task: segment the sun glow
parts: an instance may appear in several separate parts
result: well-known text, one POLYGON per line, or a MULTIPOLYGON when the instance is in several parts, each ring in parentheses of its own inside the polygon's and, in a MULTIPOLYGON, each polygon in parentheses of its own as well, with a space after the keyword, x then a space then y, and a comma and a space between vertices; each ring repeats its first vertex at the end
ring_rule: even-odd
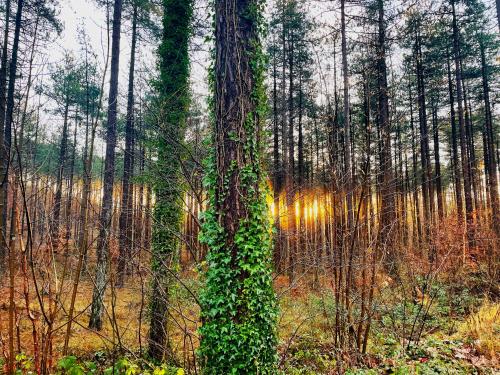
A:
POLYGON ((278 219, 281 228, 286 229, 290 226, 288 221, 292 219, 291 214, 294 216, 296 227, 303 226, 313 226, 325 219, 328 209, 328 205, 330 204, 329 193, 319 189, 314 189, 302 192, 294 195, 291 203, 289 198, 283 191, 276 200, 271 192, 267 198, 269 210, 269 214, 273 223, 278 219), (293 206, 293 212, 288 208, 293 206))

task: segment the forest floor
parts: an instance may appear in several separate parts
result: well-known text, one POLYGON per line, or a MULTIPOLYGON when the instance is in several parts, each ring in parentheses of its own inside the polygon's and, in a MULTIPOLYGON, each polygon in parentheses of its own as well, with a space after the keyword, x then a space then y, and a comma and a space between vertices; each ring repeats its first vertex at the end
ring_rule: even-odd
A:
MULTIPOLYGON (((402 298, 404 291, 393 284, 380 288, 377 293, 370 338, 366 355, 351 355, 348 350, 340 354, 335 351, 333 340, 335 309, 334 294, 326 278, 321 280, 322 287, 313 289, 306 283, 289 289, 287 278, 276 278, 276 288, 279 298, 280 314, 278 324, 280 369, 286 374, 335 374, 341 372, 352 374, 484 374, 500 374, 500 302, 476 292, 480 276, 477 270, 468 270, 452 277, 455 281, 435 279, 427 294, 416 297, 402 298), (409 344, 406 338, 412 327, 418 327, 422 335, 409 344)), ((103 365, 116 355, 125 356, 132 362, 140 361, 147 348, 148 315, 147 294, 149 283, 146 277, 134 276, 120 289, 108 288, 106 298, 106 316, 103 329, 98 332, 87 328, 92 294, 92 283, 90 278, 84 276, 79 285, 75 308, 75 316, 67 352, 79 359, 103 365), (120 355, 112 348, 121 347, 120 355)), ((196 361, 194 353, 198 344, 197 332, 199 309, 188 288, 196 295, 200 285, 194 271, 183 273, 183 287, 178 287, 171 298, 172 314, 170 318, 171 346, 178 359, 177 365, 189 371, 196 361)), ((69 266, 65 281, 57 280, 60 292, 56 304, 52 291, 42 279, 38 285, 40 296, 45 302, 48 313, 57 309, 52 326, 53 359, 52 364, 55 369, 62 357, 74 268, 69 266)), ((21 354, 18 365, 28 373, 34 348, 33 323, 28 317, 24 289, 24 278, 20 272, 16 279, 16 335, 15 346, 21 354)), ((8 350, 9 278, 3 275, 0 286, 0 343, 4 359, 8 350)), ((29 303, 30 311, 40 341, 48 327, 39 306, 33 284, 30 282, 29 303)))

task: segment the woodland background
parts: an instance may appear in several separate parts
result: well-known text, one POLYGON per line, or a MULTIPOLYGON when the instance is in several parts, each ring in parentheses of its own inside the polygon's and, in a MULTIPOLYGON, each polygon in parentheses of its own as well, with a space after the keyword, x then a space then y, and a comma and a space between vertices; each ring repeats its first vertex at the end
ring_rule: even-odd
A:
MULTIPOLYGON (((245 144, 259 155, 266 200, 266 231, 272 236, 272 260, 263 255, 254 265, 265 276, 272 262, 272 283, 277 299, 276 317, 276 366, 268 373, 304 374, 363 373, 494 373, 499 370, 500 329, 499 248, 500 229, 499 174, 499 59, 500 3, 487 0, 398 1, 394 0, 327 1, 269 0, 263 10, 262 65, 265 87, 253 94, 264 100, 262 129, 255 131, 257 142, 245 144)), ((0 361, 6 373, 162 373, 201 373, 207 348, 200 348, 201 305, 217 305, 219 296, 203 292, 211 262, 205 257, 216 244, 210 240, 210 216, 211 184, 217 184, 210 161, 215 107, 214 82, 219 82, 214 56, 218 40, 213 34, 215 1, 99 0, 77 3, 54 0, 3 0, 0 5, 1 54, 0 69, 1 232, 0 247, 0 361), (89 8, 78 24, 64 19, 69 9, 89 8)), ((259 302, 267 306, 267 294, 259 302)))

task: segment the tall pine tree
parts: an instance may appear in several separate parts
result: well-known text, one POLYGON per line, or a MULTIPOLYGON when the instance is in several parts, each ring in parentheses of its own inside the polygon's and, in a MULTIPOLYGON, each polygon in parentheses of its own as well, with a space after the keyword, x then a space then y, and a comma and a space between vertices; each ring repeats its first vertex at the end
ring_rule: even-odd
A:
POLYGON ((171 273, 178 258, 180 244, 179 235, 183 214, 182 198, 183 188, 181 172, 182 144, 184 136, 189 105, 189 59, 188 46, 190 34, 190 25, 193 9, 192 0, 163 0, 163 30, 161 44, 158 51, 160 76, 156 86, 158 96, 157 107, 157 123, 159 134, 157 141, 157 155, 156 176, 153 182, 156 199, 153 215, 154 223, 152 238, 152 292, 150 306, 149 354, 156 359, 161 360, 165 352, 169 350, 167 317, 168 301, 172 278, 171 273))
POLYGON ((265 58, 261 49, 260 38, 263 26, 263 10, 265 2, 261 0, 215 0, 215 58, 211 81, 214 96, 212 106, 213 116, 212 153, 208 163, 208 172, 205 182, 210 198, 209 207, 205 217, 203 239, 209 247, 206 285, 201 297, 203 325, 200 330, 201 338, 200 352, 206 374, 275 374, 276 346, 275 326, 276 312, 271 273, 272 251, 267 204, 265 200, 266 186, 262 169, 263 138, 262 129, 266 111, 266 97, 264 85, 265 58))

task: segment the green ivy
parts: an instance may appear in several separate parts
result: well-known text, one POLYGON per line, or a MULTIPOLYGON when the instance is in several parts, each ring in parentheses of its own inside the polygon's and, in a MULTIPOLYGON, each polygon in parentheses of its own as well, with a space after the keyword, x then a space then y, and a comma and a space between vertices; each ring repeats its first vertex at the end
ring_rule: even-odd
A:
POLYGON ((171 367, 164 364, 158 366, 144 362, 136 362, 126 357, 121 358, 112 363, 105 366, 98 366, 95 362, 89 361, 80 362, 75 356, 68 356, 59 360, 57 364, 57 370, 56 374, 61 375, 81 375, 92 374, 115 375, 185 375, 184 369, 175 367, 171 367))
MULTIPOLYGON (((223 190, 219 197, 220 202, 215 202, 218 179, 214 150, 205 163, 207 173, 203 182, 209 196, 209 207, 204 214, 201 241, 208 245, 209 251, 207 257, 208 269, 205 275, 205 287, 200 296, 202 326, 200 330, 201 340, 199 352, 203 365, 204 374, 216 375, 231 374, 276 374, 276 332, 277 306, 272 284, 272 246, 270 225, 266 200, 267 189, 262 164, 263 145, 262 124, 268 108, 264 80, 266 61, 260 42, 264 27, 263 13, 265 2, 261 0, 250 1, 244 17, 251 21, 256 31, 256 38, 250 42, 250 64, 254 80, 254 85, 251 98, 254 110, 244 121, 245 142, 243 146, 244 160, 252 161, 242 167, 233 162, 222 184, 223 190), (217 204, 224 200, 229 188, 229 176, 237 172, 241 180, 242 200, 248 214, 240 220, 232 245, 237 248, 232 252, 227 248, 227 231, 219 223, 219 218, 225 213, 216 211, 217 204)), ((213 94, 215 83, 213 62, 208 80, 213 94)), ((211 123, 215 125, 214 110, 214 94, 208 103, 211 110, 211 123)), ((212 139, 211 151, 216 149, 212 139)), ((233 140, 237 141, 236 135, 232 135, 233 140)))
POLYGON ((162 359, 162 348, 165 344, 166 320, 167 301, 171 286, 171 276, 165 271, 165 267, 175 270, 177 266, 180 243, 178 234, 180 230, 183 215, 182 200, 185 188, 181 174, 181 163, 183 152, 182 144, 184 137, 190 100, 189 89, 189 78, 190 70, 188 46, 191 33, 191 24, 193 0, 163 0, 163 28, 162 41, 158 51, 159 60, 158 65, 160 76, 154 84, 157 95, 155 106, 156 111, 155 124, 159 129, 155 142, 157 161, 154 167, 153 188, 156 198, 153 214, 154 222, 152 236, 152 294, 150 306, 151 316, 150 338, 152 343, 149 354, 156 359, 162 359))

